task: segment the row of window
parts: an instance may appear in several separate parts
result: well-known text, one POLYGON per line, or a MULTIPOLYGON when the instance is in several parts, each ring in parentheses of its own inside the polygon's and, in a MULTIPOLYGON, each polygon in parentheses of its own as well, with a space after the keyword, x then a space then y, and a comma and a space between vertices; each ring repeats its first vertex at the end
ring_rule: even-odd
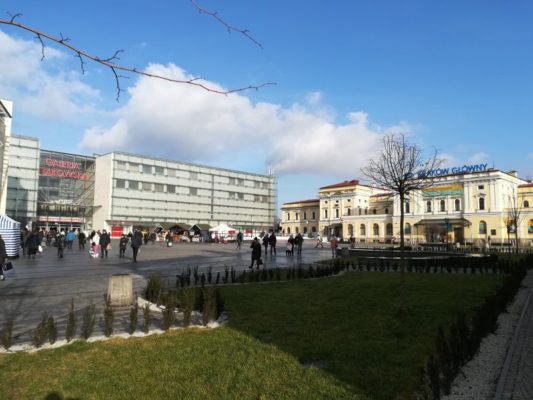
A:
MULTIPOLYGON (((190 180, 199 180, 199 178, 205 176, 204 174, 193 171, 186 171, 145 164, 121 161, 116 161, 116 168, 119 170, 125 170, 131 172, 136 172, 145 174, 149 174, 172 177, 180 177, 180 173, 185 173, 190 180)), ((238 186, 245 186, 245 179, 233 177, 229 177, 229 185, 238 186)), ((264 189, 268 188, 268 182, 260 181, 253 181, 253 188, 264 189)))
MULTIPOLYGON (((168 184, 164 184, 148 182, 127 180, 123 179, 115 179, 115 187, 118 188, 152 192, 161 193, 176 193, 181 194, 178 190, 180 186, 168 184)), ((253 201, 250 197, 250 201, 268 203, 268 196, 254 194, 250 194, 247 196, 253 196, 253 201)), ((237 192, 228 192, 228 198, 234 200, 245 200, 245 194, 237 192)), ((192 196, 199 196, 198 192, 198 188, 190 187, 186 187, 187 191, 186 193, 181 193, 192 196)), ((208 189, 199 189, 203 191, 208 189)))

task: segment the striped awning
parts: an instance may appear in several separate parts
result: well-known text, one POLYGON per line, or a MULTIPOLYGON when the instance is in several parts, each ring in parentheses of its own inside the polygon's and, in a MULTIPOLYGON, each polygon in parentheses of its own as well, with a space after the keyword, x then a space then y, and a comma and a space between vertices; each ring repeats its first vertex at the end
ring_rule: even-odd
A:
POLYGON ((16 257, 19 255, 20 247, 20 223, 0 213, 0 234, 4 241, 6 246, 6 250, 8 257, 16 257))

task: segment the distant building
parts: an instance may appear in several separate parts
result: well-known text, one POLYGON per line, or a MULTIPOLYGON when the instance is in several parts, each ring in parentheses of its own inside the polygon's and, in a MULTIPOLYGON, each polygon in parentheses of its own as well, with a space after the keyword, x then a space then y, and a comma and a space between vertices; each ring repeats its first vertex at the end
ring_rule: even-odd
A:
MULTIPOLYGON (((356 180, 347 181, 320 188, 319 192, 320 210, 319 232, 325 236, 335 235, 344 239, 352 238, 358 243, 391 243, 400 241, 400 207, 404 207, 405 214, 404 229, 406 243, 454 243, 482 245, 489 242, 493 244, 509 243, 514 240, 514 231, 517 230, 520 242, 524 245, 533 245, 533 183, 520 179, 515 172, 505 172, 487 167, 486 163, 471 168, 453 169, 456 173, 444 173, 436 177, 432 187, 410 194, 405 203, 400 206, 399 199, 393 194, 381 189, 361 184, 356 180), (518 223, 511 218, 512 209, 518 209, 520 216, 518 223)), ((282 206, 282 230, 293 223, 285 218, 292 203, 287 203, 282 206)))
POLYGON ((282 208, 282 218, 281 226, 283 235, 297 234, 299 233, 312 237, 316 235, 319 229, 319 211, 320 199, 312 199, 285 203, 282 208))

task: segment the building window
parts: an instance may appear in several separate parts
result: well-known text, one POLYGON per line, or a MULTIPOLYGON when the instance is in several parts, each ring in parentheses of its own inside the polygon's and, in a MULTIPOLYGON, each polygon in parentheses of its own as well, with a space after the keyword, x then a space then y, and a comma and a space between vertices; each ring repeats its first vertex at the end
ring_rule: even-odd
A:
POLYGON ((290 211, 289 213, 288 211, 286 220, 289 221, 290 221, 290 211))
POLYGON ((244 200, 244 194, 242 193, 237 193, 237 199, 240 200, 244 200))
POLYGON ((360 227, 360 235, 362 236, 366 236, 366 226, 363 224, 361 224, 360 227))
POLYGON ((164 175, 164 167, 156 166, 155 169, 155 174, 158 175, 164 175))
POLYGON ((190 171, 189 174, 189 178, 192 180, 197 180, 198 178, 198 174, 199 173, 195 172, 190 171))
POLYGON ((431 212, 432 208, 431 205, 431 201, 427 201, 426 204, 426 212, 431 212))
POLYGON ((365 208, 365 210, 364 214, 367 215, 368 213, 368 209, 365 208))
POLYGON ((261 182, 257 181, 254 181, 254 188, 260 188, 261 186, 261 182))
POLYGON ((362 210, 360 207, 358 210, 358 214, 361 215, 362 214, 362 210))
POLYGON ((146 182, 141 182, 142 186, 142 190, 145 191, 151 191, 152 189, 152 183, 146 182))
POLYGON ((479 210, 485 210, 485 199, 483 198, 479 198, 479 210))
POLYGON ((405 201, 405 213, 410 213, 410 205, 409 201, 405 201))
POLYGON ((295 214, 295 221, 298 221, 299 219, 299 214, 297 211, 295 214))
POLYGON ((372 210, 373 214, 377 214, 377 210, 375 209, 372 210))
POLYGON ((126 181, 123 179, 116 179, 116 188, 125 188, 126 186, 126 181))
POLYGON ((446 211, 445 204, 445 200, 440 200, 440 211, 442 212, 446 211))
POLYGON ((129 165, 129 171, 132 172, 139 172, 140 165, 138 163, 134 163, 130 162, 129 165))
POLYGON ((152 167, 151 165, 147 165, 143 164, 142 167, 142 172, 145 174, 152 174, 152 167))
POLYGON ((483 190, 484 189, 484 185, 479 185, 478 188, 479 190, 483 190))
POLYGON ((389 213, 389 209, 387 208, 385 208, 385 214, 388 214, 389 213))
POLYGON ((299 233, 299 229, 297 226, 295 229, 295 233, 298 234, 299 233))
POLYGON ((291 232, 291 230, 289 226, 287 229, 287 234, 290 234, 291 232))
POLYGON ((411 233, 411 225, 408 223, 406 223, 404 229, 404 233, 408 235, 412 234, 411 233))
POLYGON ((303 232, 305 234, 307 234, 307 227, 304 227, 303 232))
POLYGON ((116 161, 116 168, 119 170, 125 170, 127 169, 127 165, 125 161, 116 161))
POLYGON ((168 169, 167 167, 167 176, 172 177, 176 177, 177 175, 177 170, 173 169, 168 169))
POLYGON ((335 218, 339 218, 339 210, 337 207, 335 210, 335 218))
POLYGON ((155 185, 154 183, 154 188, 155 192, 159 192, 160 193, 164 192, 164 186, 165 185, 161 184, 156 183, 155 185))
POLYGON ((347 208, 347 215, 350 216, 351 214, 351 209, 349 208, 347 208))
POLYGON ((174 185, 167 185, 167 193, 175 193, 176 191, 176 186, 174 185))
POLYGON ((378 224, 374 224, 373 227, 373 235, 375 236, 379 236, 379 226, 378 224))
POLYGON ((316 216, 314 210, 312 213, 312 218, 314 221, 316 216))
POLYGON ((312 228, 312 233, 316 233, 316 228, 314 225, 312 228))
POLYGON ((307 215, 305 211, 304 211, 303 215, 303 219, 306 220, 307 220, 307 215))
POLYGON ((461 209, 461 204, 459 199, 455 199, 454 203, 455 205, 455 211, 460 211, 461 209))
POLYGON ((393 235, 393 227, 392 223, 388 223, 386 226, 386 235, 391 236, 393 235))
POLYGON ((139 190, 139 182, 137 181, 131 181, 131 179, 128 183, 129 190, 130 189, 135 190, 139 190))
POLYGON ((523 203, 523 207, 525 208, 529 208, 529 203, 526 199, 523 203))
POLYGON ((324 218, 327 219, 328 217, 328 213, 326 208, 324 211, 324 218))
POLYGON ((486 234, 487 232, 487 226, 485 221, 480 221, 479 224, 479 234, 486 234))
POLYGON ((198 190, 199 189, 195 188, 190 187, 189 190, 189 195, 193 196, 197 196, 198 194, 198 190))

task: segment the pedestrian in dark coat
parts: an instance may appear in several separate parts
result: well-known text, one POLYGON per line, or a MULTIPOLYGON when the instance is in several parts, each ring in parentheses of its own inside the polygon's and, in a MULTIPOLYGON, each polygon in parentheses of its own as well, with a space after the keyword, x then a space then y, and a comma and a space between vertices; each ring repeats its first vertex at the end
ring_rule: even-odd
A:
POLYGON ((131 239, 131 245, 133 253, 133 261, 137 263, 137 255, 140 248, 142 244, 142 240, 143 240, 141 232, 137 230, 138 231, 135 231, 131 239))
POLYGON ((105 231, 105 228, 100 236, 99 242, 101 258, 104 258, 104 254, 107 259, 108 253, 108 246, 111 242, 109 234, 105 231))
POLYGON ((85 249, 86 237, 85 233, 80 229, 78 229, 78 235, 79 249, 80 251, 85 249))
POLYGON ((129 241, 128 237, 125 236, 125 234, 122 234, 122 235, 119 242, 119 258, 124 258, 127 245, 129 241))
POLYGON ((58 234, 55 240, 55 244, 58 250, 57 254, 59 258, 63 258, 63 252, 65 245, 65 240, 64 233, 62 232, 59 234, 58 234))
POLYGON ((268 233, 265 233, 264 237, 262 239, 263 246, 265 247, 265 258, 267 253, 269 242, 269 240, 268 233))
POLYGON ((274 253, 275 256, 276 254, 276 247, 277 239, 273 231, 269 237, 270 250, 270 254, 274 253))
POLYGON ((7 257, 7 253, 5 243, 0 234, 0 280, 5 280, 5 278, 3 274, 3 266, 7 257))
POLYGON ((26 241, 26 245, 28 252, 28 257, 33 258, 35 258, 35 255, 37 252, 39 244, 39 237, 36 232, 32 230, 27 237, 26 241))
POLYGON ((303 237, 300 232, 299 232, 295 238, 295 243, 297 247, 297 254, 300 255, 301 255, 302 251, 303 241, 303 237))
POLYGON ((261 255, 262 253, 261 244, 256 236, 249 247, 252 249, 251 264, 249 268, 252 269, 253 267, 254 261, 256 261, 257 268, 258 270, 261 262, 261 255))

